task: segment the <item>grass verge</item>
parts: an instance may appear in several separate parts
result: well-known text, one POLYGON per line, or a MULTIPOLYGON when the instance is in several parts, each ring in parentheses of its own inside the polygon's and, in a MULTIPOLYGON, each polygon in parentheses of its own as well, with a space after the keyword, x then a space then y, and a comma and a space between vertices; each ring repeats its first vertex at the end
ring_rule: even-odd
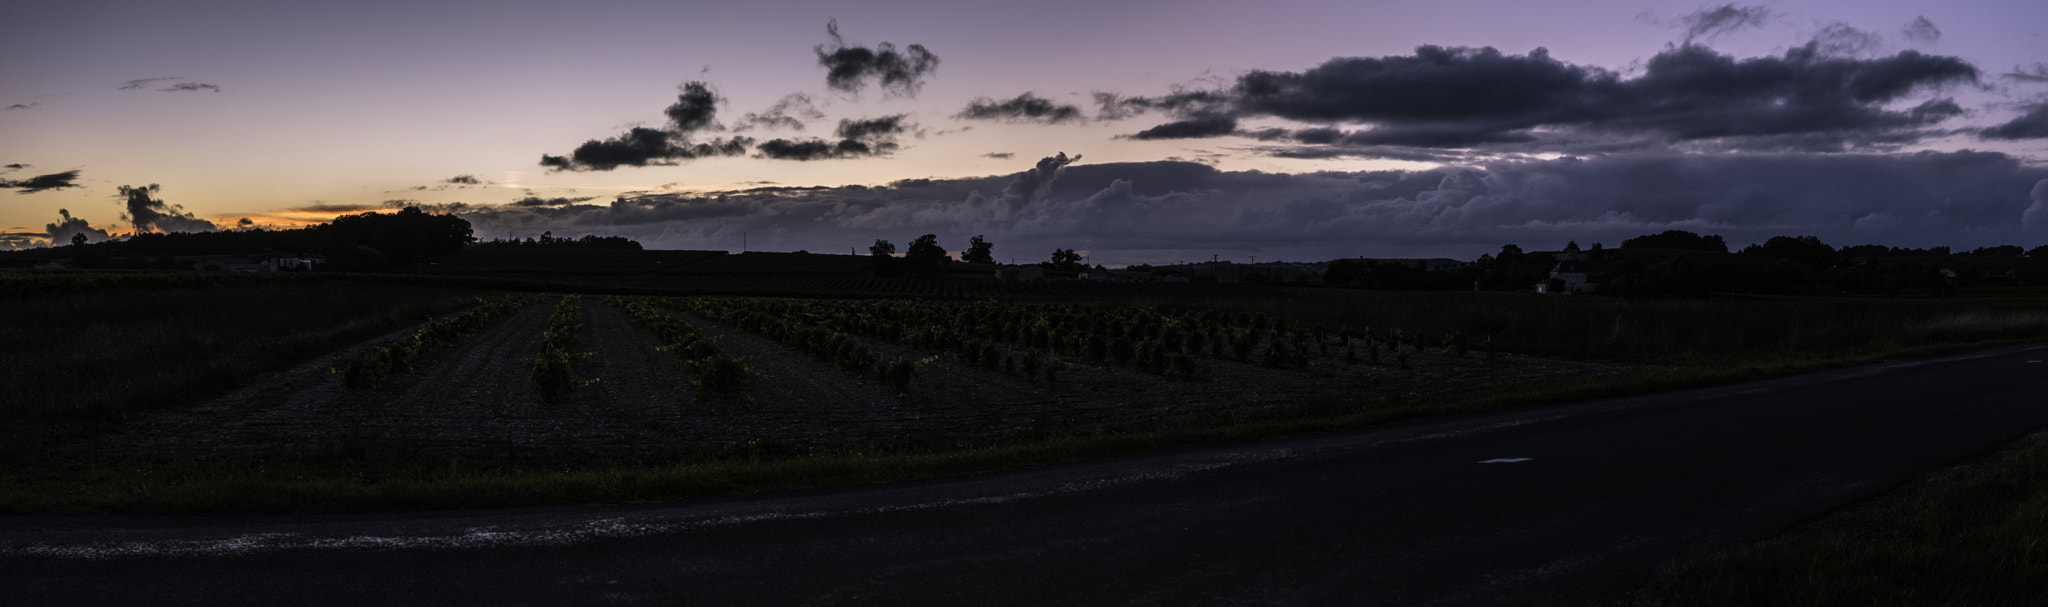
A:
POLYGON ((1659 605, 1912 605, 2041 605, 2048 595, 2048 498, 2048 433, 2037 433, 1993 458, 1950 471, 1865 506, 1817 522, 1789 534, 1719 554, 1661 575, 1645 592, 1646 602, 1659 605))

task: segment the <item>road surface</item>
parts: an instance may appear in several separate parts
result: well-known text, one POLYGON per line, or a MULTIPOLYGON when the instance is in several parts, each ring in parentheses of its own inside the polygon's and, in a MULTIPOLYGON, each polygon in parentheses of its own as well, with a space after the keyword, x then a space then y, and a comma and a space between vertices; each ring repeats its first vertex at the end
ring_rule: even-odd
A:
POLYGON ((1770 535, 1996 448, 2048 423, 2048 343, 1683 392, 1406 424, 1358 433, 1305 437, 952 480, 651 505, 364 515, 246 517, 0 517, 0 604, 432 605, 676 604, 706 605, 1097 604, 1453 605, 1606 603, 1625 597, 1662 566, 1770 535))

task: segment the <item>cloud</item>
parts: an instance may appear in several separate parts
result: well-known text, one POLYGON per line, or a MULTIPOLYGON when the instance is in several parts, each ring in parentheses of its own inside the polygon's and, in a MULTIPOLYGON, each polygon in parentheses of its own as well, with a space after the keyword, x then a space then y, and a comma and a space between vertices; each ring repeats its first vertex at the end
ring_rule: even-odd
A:
POLYGON ((2048 83, 2048 64, 2036 62, 2030 66, 2016 66, 2013 71, 2002 75, 2006 78, 2028 83, 2048 83))
POLYGON ((1883 37, 1875 33, 1862 30, 1844 23, 1837 22, 1825 26, 1817 33, 1809 44, 1821 57, 1857 57, 1872 53, 1884 45, 1883 37))
MULTIPOLYGON (((1055 156, 1045 157, 1038 161, 1032 169, 1018 174, 1005 186, 1000 195, 1001 200, 1005 202, 1013 212, 1021 207, 1042 201, 1046 198, 1056 180, 1068 166, 1078 162, 1082 156, 1078 155, 1070 157, 1059 151, 1055 156)), ((978 196, 978 191, 972 194, 978 196)))
POLYGON ((703 130, 722 130, 722 126, 715 121, 716 107, 721 100, 705 83, 693 81, 681 85, 677 101, 665 109, 663 113, 669 120, 670 131, 679 135, 686 135, 703 130))
POLYGON ((363 212, 383 208, 383 206, 375 204, 329 203, 316 201, 310 204, 285 209, 286 212, 324 214, 328 213, 339 214, 363 212))
POLYGON ((99 242, 111 238, 111 234, 106 230, 91 227, 89 223, 82 218, 73 217, 66 209, 59 209, 60 222, 47 224, 45 231, 49 238, 49 245, 54 246, 70 245, 74 235, 85 234, 88 242, 99 242))
POLYGON ((2031 204, 2024 212, 2022 216, 2022 225, 2025 230, 2048 230, 2048 179, 2043 179, 2035 184, 2030 193, 2031 204))
POLYGON ((1232 116, 1211 114, 1197 116, 1184 120, 1162 124, 1125 136, 1130 139, 1143 140, 1201 138, 1229 135, 1236 131, 1238 121, 1232 116))
MULTIPOLYGON (((223 89, 219 85, 200 83, 177 83, 163 88, 155 89, 159 92, 193 92, 207 90, 218 93, 223 89)), ((127 81, 117 90, 140 90, 151 87, 158 83, 185 79, 181 77, 155 77, 127 81)))
POLYGON ((2008 122, 1983 130, 1980 134, 1983 138, 2010 140, 2048 138, 2048 99, 2026 107, 2026 113, 2008 122))
POLYGON ((1260 135, 1235 132, 1236 119, 1268 117, 1314 124, 1323 130, 1350 123, 1372 128, 1347 131, 1305 130, 1299 144, 1341 146, 1384 145, 1448 148, 1485 148, 1509 152, 1577 152, 1623 142, 1642 149, 1682 145, 1698 150, 1853 149, 1895 147, 1943 133, 1929 127, 1961 112, 1950 100, 1930 99, 1901 110, 1897 106, 1924 92, 1978 81, 1980 70, 1961 59, 1909 51, 1867 59, 1840 56, 1817 40, 1776 55, 1741 59, 1695 44, 1669 47, 1645 62, 1643 73, 1630 78, 1609 70, 1562 62, 1540 48, 1518 56, 1487 48, 1418 47, 1412 55, 1336 58, 1299 72, 1254 70, 1237 77, 1227 89, 1181 92, 1158 98, 1101 96, 1100 100, 1123 112, 1165 111, 1179 119, 1130 136, 1141 139, 1260 135))
POLYGON ((36 102, 32 102, 28 104, 15 104, 7 106, 4 110, 8 111, 25 110, 33 109, 39 106, 40 104, 36 102))
POLYGON ((721 100, 705 83, 692 81, 679 86, 678 100, 663 111, 669 122, 661 129, 634 127, 615 138, 588 140, 566 156, 542 155, 540 165, 556 171, 609 171, 621 166, 666 166, 697 158, 742 155, 755 143, 752 138, 741 136, 697 142, 692 137, 699 131, 725 129, 716 120, 716 107, 721 100))
POLYGON ((775 139, 760 143, 755 149, 762 158, 803 161, 852 158, 887 155, 900 147, 895 137, 911 129, 906 113, 877 118, 840 121, 835 133, 840 138, 836 142, 816 138, 804 140, 775 139))
POLYGON ((120 186, 118 190, 125 203, 126 212, 122 217, 130 222, 136 232, 207 232, 219 230, 219 226, 183 211, 182 207, 153 198, 152 194, 160 192, 160 186, 156 184, 145 186, 120 186))
POLYGON ((213 84, 195 83, 180 83, 158 90, 161 92, 193 92, 207 90, 217 93, 222 91, 221 87, 213 84))
POLYGON ((620 234, 657 248, 723 248, 743 230, 763 250, 864 250, 876 237, 898 241, 929 232, 952 241, 983 233, 1003 251, 1089 249, 1108 264, 1207 259, 1213 254, 1318 260, 1365 255, 1474 257, 1513 241, 1527 248, 1561 246, 1565 241, 1617 243, 1630 237, 1673 229, 1720 234, 1735 246, 1777 235, 1815 235, 1830 243, 1968 247, 2039 242, 2040 232, 2023 231, 2023 221, 2042 222, 2042 185, 2048 171, 2004 154, 1985 152, 1890 154, 1727 153, 1697 154, 1672 152, 1575 158, 1498 160, 1419 171, 1339 171, 1293 174, 1219 170, 1202 164, 1169 161, 1083 165, 1066 155, 1049 156, 1021 173, 960 179, 921 179, 880 186, 754 188, 730 191, 626 195, 610 201, 531 207, 470 205, 460 210, 483 238, 537 236, 540 232, 620 234))
POLYGON ((249 218, 245 217, 239 219, 236 223, 237 227, 247 228, 254 225, 254 221, 249 218))
POLYGON ((585 202, 593 199, 596 197, 578 197, 574 198, 560 197, 544 199, 536 196, 529 196, 506 204, 510 207, 544 207, 565 206, 585 202))
POLYGON ((1014 153, 1008 152, 990 152, 982 154, 982 157, 997 159, 1010 159, 1014 157, 1014 153))
POLYGON ((799 131, 806 130, 806 121, 821 119, 826 115, 816 107, 817 103, 812 96, 802 93, 791 93, 763 112, 745 114, 740 121, 739 131, 754 128, 783 128, 799 131))
POLYGON ((177 80, 182 80, 182 77, 157 77, 153 78, 148 78, 132 80, 128 81, 118 88, 118 90, 140 90, 150 86, 157 82, 177 80))
POLYGON ((578 147, 567 157, 543 155, 540 165, 557 170, 586 171, 608 171, 621 166, 673 165, 684 160, 706 157, 743 155, 753 140, 744 136, 699 143, 677 142, 669 131, 635 127, 620 136, 605 140, 591 140, 578 147))
POLYGON ((443 183, 461 185, 479 185, 483 182, 472 175, 465 174, 446 179, 443 183))
POLYGON ((1942 32, 1935 24, 1923 16, 1918 16, 1902 28, 1902 35, 1911 40, 1924 43, 1936 42, 1941 38, 1942 32))
POLYGON ((1744 29, 1762 27, 1773 17, 1773 13, 1765 6, 1736 7, 1733 3, 1710 8, 1704 8, 1678 19, 1676 25, 1684 28, 1683 41, 1689 45, 1698 40, 1704 41, 1711 40, 1721 35, 1744 29))
POLYGON ((832 40, 831 45, 819 45, 814 48, 820 66, 827 68, 827 85, 832 89, 848 93, 858 93, 872 81, 877 81, 887 94, 913 97, 917 94, 927 76, 936 71, 940 59, 920 44, 913 44, 900 53, 892 43, 883 42, 874 49, 846 45, 838 30, 836 19, 829 21, 826 29, 832 40))
POLYGON ((1069 104, 1058 104, 1029 92, 1025 92, 1012 99, 999 101, 986 97, 978 97, 970 101, 966 109, 955 115, 956 118, 972 120, 997 120, 1013 122, 1036 122, 1048 124, 1084 121, 1080 107, 1069 104))
MULTIPOLYGON (((30 194, 75 187, 79 187, 76 182, 82 172, 78 170, 70 170, 57 173, 36 176, 23 180, 0 180, 0 189, 16 189, 18 194, 30 194)), ((12 171, 29 166, 16 164, 7 166, 12 171)))

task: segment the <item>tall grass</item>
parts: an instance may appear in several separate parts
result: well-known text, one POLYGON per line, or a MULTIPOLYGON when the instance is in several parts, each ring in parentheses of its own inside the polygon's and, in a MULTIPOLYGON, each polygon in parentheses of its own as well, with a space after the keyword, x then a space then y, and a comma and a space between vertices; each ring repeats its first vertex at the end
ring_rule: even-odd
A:
POLYGON ((1651 587, 1652 603, 1670 605, 2040 605, 2048 602, 2048 511, 2048 436, 2037 435, 2000 457, 1960 470, 1867 508, 1848 513, 1819 526, 1706 559, 1661 576, 1651 587))

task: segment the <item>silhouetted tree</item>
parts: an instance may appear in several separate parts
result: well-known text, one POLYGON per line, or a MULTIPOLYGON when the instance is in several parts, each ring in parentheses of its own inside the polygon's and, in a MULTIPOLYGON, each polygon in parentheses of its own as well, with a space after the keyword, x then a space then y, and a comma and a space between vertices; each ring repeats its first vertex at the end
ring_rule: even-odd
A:
POLYGON ((896 248, 894 244, 886 240, 879 239, 869 248, 872 257, 888 257, 894 255, 896 248))
POLYGON ((1837 251, 1814 236, 1789 237, 1785 236, 1773 236, 1764 243, 1750 245, 1741 250, 1744 255, 1759 255, 1818 265, 1832 265, 1838 258, 1837 251))
POLYGON ((936 235, 926 234, 913 240, 906 251, 904 262, 909 270, 915 272, 935 272, 943 270, 950 259, 943 247, 939 245, 936 235))
POLYGON ((960 259, 965 262, 991 264, 995 263, 992 253, 993 245, 987 241, 980 234, 970 238, 970 246, 960 259))
POLYGON ((1046 264, 1048 268, 1063 270, 1081 270, 1082 257, 1071 249, 1056 249, 1046 264))
POLYGON ((1720 235, 1702 236, 1688 231, 1678 230, 1668 230, 1658 234, 1640 236, 1623 241, 1620 249, 1651 248, 1694 250, 1724 253, 1728 252, 1725 242, 1720 235))

